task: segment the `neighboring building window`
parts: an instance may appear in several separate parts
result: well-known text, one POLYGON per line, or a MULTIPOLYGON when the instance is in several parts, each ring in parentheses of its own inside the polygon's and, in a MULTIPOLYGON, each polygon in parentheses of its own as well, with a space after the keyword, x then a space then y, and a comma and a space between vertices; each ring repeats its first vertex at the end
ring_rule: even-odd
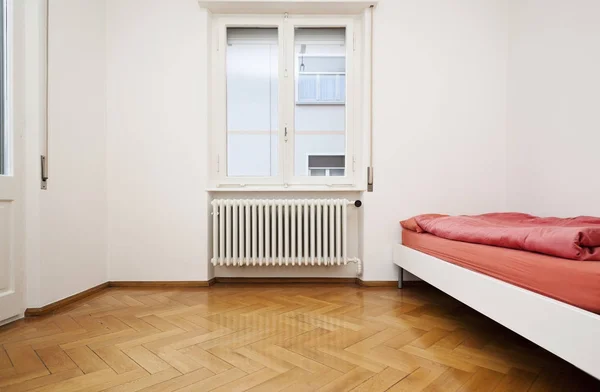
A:
POLYGON ((360 140, 353 132, 360 119, 356 113, 357 98, 362 78, 353 73, 356 53, 354 31, 355 17, 320 17, 316 18, 272 16, 219 16, 214 23, 218 46, 214 52, 212 92, 215 110, 211 110, 217 149, 216 161, 219 184, 263 184, 267 185, 302 184, 353 184, 352 168, 347 165, 354 160, 354 140, 360 140), (328 166, 306 164, 309 157, 316 162, 329 156, 336 163, 328 166))
POLYGON ((337 28, 305 29, 296 29, 296 67, 297 73, 296 104, 344 104, 346 96, 346 65, 344 29, 337 28))
POLYGON ((345 101, 345 73, 339 72, 302 72, 299 76, 297 92, 297 104, 343 104, 345 101))
POLYGON ((310 176, 327 176, 336 177, 345 175, 345 156, 341 155, 308 155, 308 168, 310 176))

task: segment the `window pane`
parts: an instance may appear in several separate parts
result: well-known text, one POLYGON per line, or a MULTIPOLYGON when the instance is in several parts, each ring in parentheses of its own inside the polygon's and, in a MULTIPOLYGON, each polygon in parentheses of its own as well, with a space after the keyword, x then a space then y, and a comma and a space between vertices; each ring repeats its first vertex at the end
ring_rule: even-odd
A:
POLYGON ((296 95, 295 114, 294 175, 299 176, 343 176, 346 145, 345 126, 346 64, 346 28, 295 28, 295 81, 296 95), (315 164, 319 160, 323 160, 328 158, 335 164, 325 165, 315 164))
POLYGON ((277 176, 278 148, 278 35, 277 28, 227 28, 226 72, 227 94, 227 176, 277 176))

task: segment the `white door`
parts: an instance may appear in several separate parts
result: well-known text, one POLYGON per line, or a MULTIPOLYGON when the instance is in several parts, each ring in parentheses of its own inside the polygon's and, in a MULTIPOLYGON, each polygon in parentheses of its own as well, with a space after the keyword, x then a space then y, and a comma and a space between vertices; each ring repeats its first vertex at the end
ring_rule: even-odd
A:
POLYGON ((0 77, 0 89, 2 98, 0 102, 0 159, 0 324, 5 320, 21 314, 24 308, 23 283, 23 242, 23 223, 24 219, 23 196, 23 141, 23 124, 22 117, 18 114, 21 104, 15 104, 15 96, 21 97, 21 94, 12 94, 16 90, 14 84, 21 84, 14 77, 14 71, 18 62, 13 55, 13 31, 12 27, 13 13, 12 0, 0 0, 1 5, 1 26, 0 77))

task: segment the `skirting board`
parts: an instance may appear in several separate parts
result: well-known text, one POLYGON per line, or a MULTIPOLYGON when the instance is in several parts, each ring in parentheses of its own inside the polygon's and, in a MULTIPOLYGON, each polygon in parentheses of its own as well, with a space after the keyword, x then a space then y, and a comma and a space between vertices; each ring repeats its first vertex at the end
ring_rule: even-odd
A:
POLYGON ((304 277, 296 278, 292 277, 288 278, 264 277, 216 277, 216 283, 237 284, 356 284, 356 278, 334 278, 322 277, 304 277))
MULTIPOLYGON (((357 285, 363 287, 397 287, 398 283, 396 280, 392 281, 365 281, 359 278, 338 278, 314 277, 292 278, 286 278, 264 277, 260 278, 256 277, 215 277, 216 283, 239 284, 344 284, 357 285)), ((423 281, 405 281, 405 286, 426 285, 428 284, 423 281)))
POLYGON ((99 285, 50 304, 44 306, 40 308, 27 308, 25 311, 25 317, 34 317, 47 315, 83 299, 100 292, 109 287, 153 288, 181 288, 208 287, 216 283, 214 278, 208 281, 111 281, 103 283, 99 285))
POLYGON ((30 317, 46 315, 52 313, 57 310, 63 308, 76 302, 80 300, 88 297, 102 291, 109 286, 109 281, 101 284, 68 297, 63 299, 44 306, 40 308, 27 308, 24 313, 25 317, 30 317))
POLYGON ((208 281, 112 281, 108 282, 108 287, 122 287, 153 288, 183 288, 204 287, 208 287, 212 285, 216 282, 215 278, 208 281))
MULTIPOLYGON (((48 315, 81 300, 98 293, 109 287, 132 288, 195 288, 210 287, 216 283, 231 284, 336 284, 357 285, 363 287, 396 287, 398 281, 364 281, 358 278, 252 278, 216 277, 206 281, 109 281, 66 298, 44 306, 40 308, 28 308, 25 312, 25 317, 34 317, 48 315)), ((408 286, 427 283, 421 281, 405 282, 408 286)))
MULTIPOLYGON (((398 281, 364 281, 356 277, 356 284, 363 287, 398 287, 398 281)), ((408 287, 421 286, 428 285, 428 283, 424 281, 420 280, 412 280, 410 281, 404 281, 404 287, 408 287)))

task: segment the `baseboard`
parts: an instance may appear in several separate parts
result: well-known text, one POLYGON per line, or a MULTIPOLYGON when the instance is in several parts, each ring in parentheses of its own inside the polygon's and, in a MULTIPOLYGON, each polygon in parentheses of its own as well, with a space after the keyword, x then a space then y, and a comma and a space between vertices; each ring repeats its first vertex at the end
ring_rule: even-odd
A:
MULTIPOLYGON (((132 288, 181 288, 210 287, 216 283, 231 284, 347 284, 355 284, 362 287, 397 287, 397 281, 364 281, 359 278, 312 277, 298 278, 273 278, 265 277, 261 278, 243 277, 216 277, 206 281, 109 281, 63 299, 39 308, 29 308, 25 310, 25 317, 33 317, 47 315, 97 293, 109 287, 132 288)), ((422 285, 427 283, 423 281, 405 281, 403 285, 408 286, 422 285)))
POLYGON ((44 306, 40 308, 27 308, 24 313, 25 317, 43 316, 54 312, 59 309, 63 308, 83 299, 95 294, 103 290, 109 286, 109 282, 106 282, 86 290, 63 299, 44 306))
MULTIPOLYGON (((356 284, 362 287, 398 287, 398 280, 390 281, 364 281, 359 278, 356 278, 356 284)), ((403 283, 404 287, 410 287, 428 285, 428 283, 419 279, 418 281, 404 281, 403 283)))
MULTIPOLYGON (((359 278, 340 278, 316 277, 298 278, 244 277, 215 277, 216 283, 239 284, 355 284, 362 287, 397 287, 399 281, 364 281, 359 278)), ((426 284, 426 282, 420 281, 404 281, 405 286, 410 286, 426 284)))
POLYGON ((305 277, 298 278, 292 277, 288 278, 264 277, 215 277, 216 283, 239 284, 314 284, 356 284, 356 278, 351 278, 305 277))
POLYGON ((44 306, 40 308, 26 308, 24 315, 26 317, 34 317, 47 315, 83 299, 100 292, 109 287, 126 287, 149 288, 175 288, 198 287, 208 287, 212 285, 216 282, 215 278, 208 281, 112 281, 106 282, 63 299, 44 306))
POLYGON ((208 281, 112 281, 108 282, 108 287, 120 287, 155 288, 183 288, 204 287, 208 287, 212 285, 216 282, 215 278, 208 281))
POLYGON ((398 281, 364 281, 360 278, 356 278, 356 284, 362 287, 397 287, 398 283, 398 281))

